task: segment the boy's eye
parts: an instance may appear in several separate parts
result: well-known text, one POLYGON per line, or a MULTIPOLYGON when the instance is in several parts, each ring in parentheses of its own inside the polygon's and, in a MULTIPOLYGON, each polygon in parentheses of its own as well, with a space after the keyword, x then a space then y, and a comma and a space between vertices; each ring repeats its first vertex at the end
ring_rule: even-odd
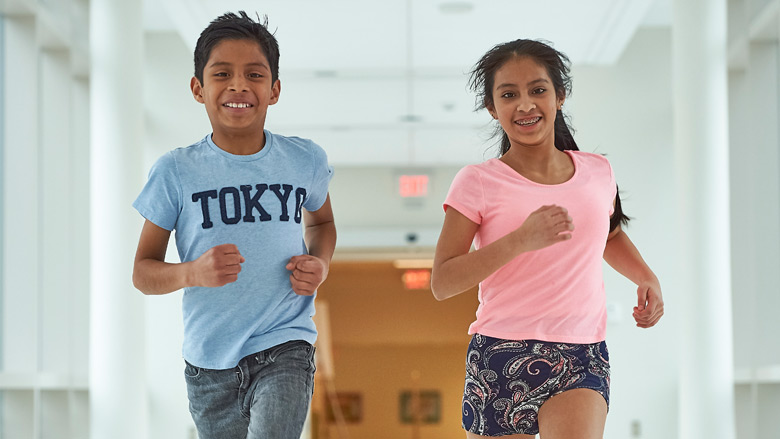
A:
POLYGON ((251 73, 250 72, 249 77, 254 78, 262 78, 263 76, 262 74, 258 73, 251 73))
POLYGON ((229 75, 225 72, 218 72, 213 75, 219 77, 225 77, 229 75))

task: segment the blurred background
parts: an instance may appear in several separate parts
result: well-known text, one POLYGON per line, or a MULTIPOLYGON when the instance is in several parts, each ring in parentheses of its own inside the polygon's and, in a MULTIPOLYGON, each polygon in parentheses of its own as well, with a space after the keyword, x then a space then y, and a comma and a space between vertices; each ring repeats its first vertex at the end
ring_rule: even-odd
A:
MULTIPOLYGON (((318 374, 305 438, 461 438, 460 414, 467 332, 477 306, 476 289, 440 303, 429 290, 431 259, 443 218, 442 201, 458 169, 497 156, 490 115, 477 111, 466 81, 472 65, 495 44, 519 38, 544 38, 573 61, 573 93, 564 104, 581 150, 607 155, 615 171, 625 210, 633 219, 627 231, 661 281, 667 312, 657 327, 645 331, 634 326, 635 286, 604 265, 613 392, 604 438, 780 438, 780 285, 779 23, 780 0, 548 0, 464 0, 229 0, 0 0, 0 277, 0 439, 57 438, 197 438, 188 410, 181 354, 181 293, 147 298, 133 288, 129 277, 142 218, 129 206, 142 187, 152 162, 172 148, 190 145, 211 131, 206 112, 191 96, 192 52, 200 31, 220 13, 242 10, 266 16, 280 44, 281 101, 269 109, 266 127, 275 133, 311 138, 325 149, 335 170, 330 190, 339 239, 329 278, 318 291, 318 374)), ((173 245, 167 258, 177 261, 173 245)))

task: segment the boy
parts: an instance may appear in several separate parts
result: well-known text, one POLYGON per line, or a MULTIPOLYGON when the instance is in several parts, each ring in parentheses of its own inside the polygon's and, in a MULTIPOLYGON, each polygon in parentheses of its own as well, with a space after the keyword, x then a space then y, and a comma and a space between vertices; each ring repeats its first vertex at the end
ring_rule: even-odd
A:
POLYGON ((221 15, 203 31, 194 50, 195 74, 190 83, 194 99, 204 105, 214 132, 189 147, 175 149, 159 159, 150 171, 148 182, 133 205, 145 219, 134 264, 133 284, 145 294, 166 294, 183 288, 184 340, 183 352, 190 410, 201 438, 300 438, 313 390, 315 325, 312 320, 315 290, 325 280, 335 245, 336 232, 327 187, 333 172, 322 149, 309 140, 272 134, 264 128, 267 109, 279 100, 278 43, 265 27, 243 13, 221 15), (181 264, 164 263, 168 239, 174 228, 181 264))

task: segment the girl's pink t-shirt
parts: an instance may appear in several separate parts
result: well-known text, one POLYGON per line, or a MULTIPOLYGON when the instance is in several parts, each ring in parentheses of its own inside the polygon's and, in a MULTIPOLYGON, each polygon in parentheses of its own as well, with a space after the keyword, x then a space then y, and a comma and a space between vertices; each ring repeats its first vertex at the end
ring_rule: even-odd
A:
POLYGON ((518 228, 532 212, 544 205, 558 205, 567 209, 575 227, 570 240, 557 243, 545 248, 520 254, 479 284, 479 306, 468 333, 513 340, 533 339, 553 342, 576 343, 595 343, 606 339, 606 307, 602 271, 602 261, 617 188, 611 166, 604 156, 578 151, 566 151, 573 161, 576 170, 570 180, 556 185, 539 184, 523 177, 502 161, 495 159, 463 168, 455 177, 444 204, 444 209, 452 207, 479 226, 474 239, 475 249, 482 248, 518 228))

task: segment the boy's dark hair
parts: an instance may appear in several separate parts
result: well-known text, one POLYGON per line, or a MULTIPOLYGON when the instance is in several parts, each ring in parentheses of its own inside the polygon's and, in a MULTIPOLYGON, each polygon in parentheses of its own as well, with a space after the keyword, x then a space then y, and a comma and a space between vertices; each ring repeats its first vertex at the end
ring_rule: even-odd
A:
MULTIPOLYGON (((530 58, 545 68, 552 82, 556 95, 560 99, 567 98, 571 93, 570 60, 565 54, 555 49, 548 42, 526 39, 520 39, 497 45, 487 52, 477 63, 471 72, 470 87, 477 95, 476 110, 494 106, 492 94, 496 72, 508 61, 515 58, 526 57, 530 58)), ((562 111, 558 109, 554 125, 555 147, 560 150, 579 150, 572 134, 573 129, 569 125, 567 118, 562 111)), ((610 220, 610 231, 614 230, 620 224, 626 225, 630 219, 623 211, 618 193, 615 200, 615 211, 610 220)), ((510 140, 499 123, 495 133, 500 137, 500 155, 506 154, 510 147, 510 140)))
POLYGON ((245 11, 239 11, 238 15, 234 13, 225 13, 214 20, 202 32, 196 44, 194 55, 194 75, 203 86, 203 73, 206 64, 214 47, 223 40, 237 40, 246 39, 256 42, 268 60, 274 83, 278 78, 279 54, 278 43, 274 36, 267 30, 268 20, 266 16, 261 23, 259 16, 257 22, 249 17, 245 11))

